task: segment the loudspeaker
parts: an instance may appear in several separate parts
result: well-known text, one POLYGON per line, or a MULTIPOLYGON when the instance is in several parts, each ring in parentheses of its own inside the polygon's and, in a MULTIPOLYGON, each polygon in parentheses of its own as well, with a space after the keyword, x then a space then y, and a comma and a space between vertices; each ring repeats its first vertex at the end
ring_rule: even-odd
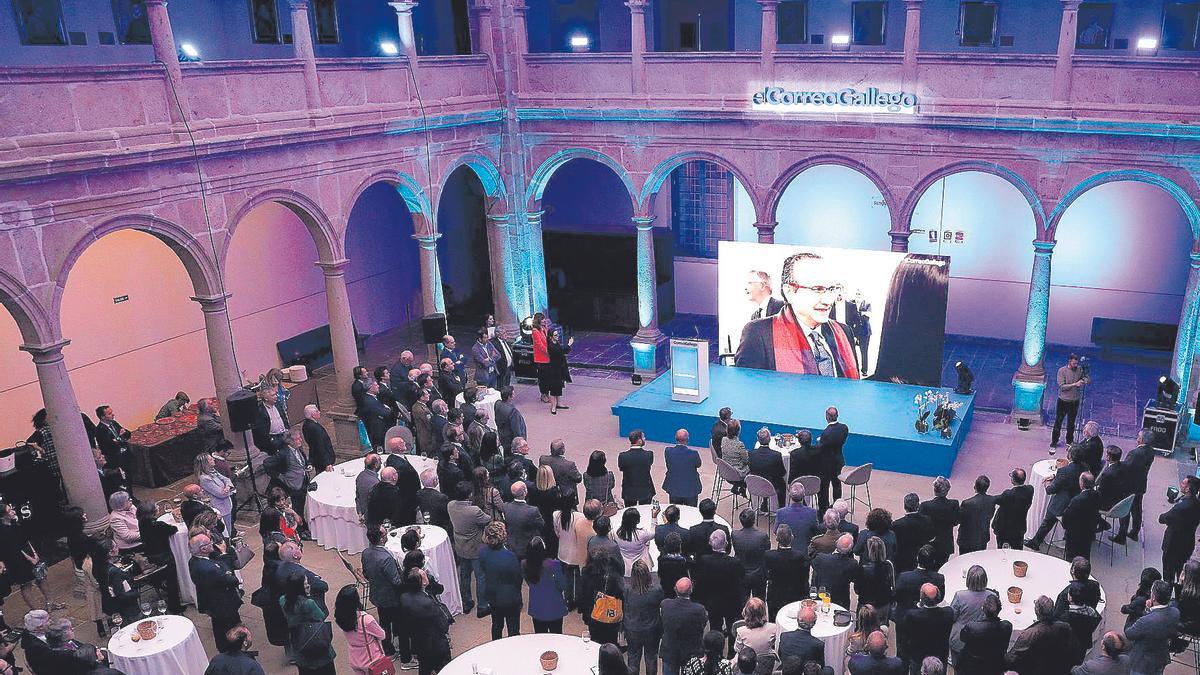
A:
POLYGON ((443 337, 447 334, 448 329, 446 316, 442 313, 434 313, 422 317, 421 322, 424 342, 427 344, 436 344, 441 342, 443 337))
POLYGON ((228 396, 226 400, 231 431, 238 432, 246 431, 252 429, 257 407, 257 397, 255 393, 246 389, 241 389, 228 396))

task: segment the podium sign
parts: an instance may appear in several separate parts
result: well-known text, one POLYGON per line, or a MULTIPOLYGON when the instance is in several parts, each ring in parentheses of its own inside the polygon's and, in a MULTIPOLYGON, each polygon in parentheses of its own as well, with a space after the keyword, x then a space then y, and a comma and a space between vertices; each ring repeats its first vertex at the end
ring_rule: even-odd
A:
POLYGON ((670 346, 671 381, 672 388, 671 399, 675 401, 699 403, 707 399, 709 392, 709 345, 707 341, 697 340, 681 340, 671 339, 670 346))

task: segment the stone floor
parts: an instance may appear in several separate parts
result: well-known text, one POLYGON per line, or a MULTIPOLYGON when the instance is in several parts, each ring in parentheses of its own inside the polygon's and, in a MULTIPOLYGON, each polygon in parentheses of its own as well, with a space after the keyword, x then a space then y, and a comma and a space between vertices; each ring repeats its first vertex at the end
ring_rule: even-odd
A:
MULTIPOLYGON (((564 399, 572 408, 552 417, 544 404, 540 404, 535 387, 518 386, 516 400, 529 422, 531 444, 536 454, 543 454, 551 441, 559 437, 566 441, 568 457, 583 467, 590 452, 599 448, 612 456, 626 447, 617 433, 617 424, 609 409, 612 405, 633 388, 627 381, 581 377, 567 389, 564 399)), ((978 419, 973 426, 952 473, 952 497, 967 498, 976 475, 989 474, 997 487, 1006 483, 1005 477, 1012 466, 1028 467, 1046 454, 1048 430, 1019 431, 1015 426, 978 419)), ((1107 547, 1093 554, 1095 573, 1107 594, 1106 626, 1120 628, 1124 622, 1118 608, 1127 601, 1143 566, 1160 566, 1161 526, 1148 525, 1144 545, 1131 546, 1127 555, 1119 550, 1111 565, 1107 547)), ((930 478, 877 471, 871 481, 873 503, 899 513, 903 494, 912 491, 926 497, 931 494, 930 478)), ((1188 459, 1157 460, 1152 469, 1146 503, 1147 519, 1153 521, 1165 508, 1165 488, 1196 468, 1188 459)), ((96 633, 80 602, 71 595, 73 578, 68 564, 61 563, 51 568, 50 579, 56 599, 70 603, 62 614, 77 620, 79 640, 96 641, 96 633)), ((309 543, 303 562, 328 580, 332 592, 353 581, 334 552, 309 543)), ((294 673, 285 663, 282 650, 265 643, 260 611, 247 603, 242 610, 243 619, 259 639, 260 661, 268 673, 294 673)), ((490 639, 490 620, 459 616, 450 633, 455 655, 490 639)), ((399 351, 397 339, 369 342, 366 363, 390 362, 399 351)), ((209 654, 215 653, 208 620, 190 608, 185 614, 195 622, 209 654)), ((19 595, 12 595, 6 608, 9 623, 18 623, 26 608, 19 595)), ((245 574, 246 598, 260 584, 260 564, 253 561, 245 574)), ((346 644, 339 630, 335 630, 335 648, 339 654, 339 672, 350 672, 345 664, 346 644)), ((578 633, 583 627, 577 615, 570 615, 566 623, 567 632, 578 633)), ((701 476, 706 486, 711 484, 713 471, 706 454, 701 476)), ((654 468, 656 484, 660 484, 665 470, 660 459, 654 468)), ((253 530, 256 522, 252 514, 242 520, 241 527, 253 530)), ((720 515, 732 519, 728 501, 722 504, 720 515)), ((1191 672, 1190 668, 1172 665, 1167 673, 1191 672)), ((522 631, 533 629, 528 617, 523 617, 522 631)), ((322 398, 332 394, 322 380, 322 398)), ((251 535, 247 540, 257 548, 257 537, 251 535)), ((853 431, 855 419, 844 420, 853 431)), ((152 496, 168 496, 169 489, 152 496)), ((861 523, 863 512, 855 519, 861 523)))

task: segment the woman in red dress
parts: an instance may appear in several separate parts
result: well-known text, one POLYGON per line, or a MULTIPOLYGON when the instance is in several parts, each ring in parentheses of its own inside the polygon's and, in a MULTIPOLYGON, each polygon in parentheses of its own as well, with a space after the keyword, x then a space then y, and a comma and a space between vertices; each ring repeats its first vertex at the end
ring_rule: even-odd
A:
POLYGON ((539 312, 533 316, 532 328, 533 358, 537 372, 538 384, 542 402, 549 402, 549 390, 548 383, 550 364, 548 341, 548 328, 543 314, 539 312))

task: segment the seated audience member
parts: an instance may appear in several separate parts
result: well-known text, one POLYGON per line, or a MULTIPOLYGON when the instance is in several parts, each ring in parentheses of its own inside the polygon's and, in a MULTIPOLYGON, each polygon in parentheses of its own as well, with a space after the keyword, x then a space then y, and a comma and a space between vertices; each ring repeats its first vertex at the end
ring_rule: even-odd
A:
POLYGON ((807 662, 814 662, 820 665, 825 665, 824 641, 812 635, 812 630, 817 620, 815 609, 808 607, 800 607, 797 616, 797 629, 781 633, 778 640, 777 652, 781 661, 786 665, 790 661, 794 660, 802 663, 807 662))
POLYGON ((1131 672, 1130 657, 1125 651, 1126 646, 1125 641, 1120 634, 1114 631, 1107 631, 1101 639, 1099 649, 1094 657, 1071 669, 1071 675, 1127 675, 1131 672))
POLYGON ((726 438, 722 442, 720 456, 743 480, 731 481, 730 490, 736 494, 746 495, 744 478, 749 472, 749 454, 740 438, 741 425, 737 419, 731 419, 727 424, 726 438))
POLYGON ((895 592, 897 610, 911 608, 918 602, 920 587, 926 583, 932 583, 938 588, 940 593, 944 594, 945 584, 944 574, 934 571, 937 562, 935 550, 932 545, 928 544, 922 546, 917 554, 917 568, 901 573, 897 578, 895 592))
POLYGON ((71 619, 61 618, 52 621, 46 633, 46 644, 49 649, 47 654, 43 672, 66 675, 95 672, 108 667, 107 660, 102 652, 94 645, 76 640, 71 619))
POLYGON ((136 509, 129 495, 124 492, 116 492, 108 500, 110 509, 109 520, 113 535, 114 543, 124 552, 140 550, 142 544, 137 521, 136 509))
POLYGON ((897 629, 897 654, 910 664, 910 672, 927 657, 932 656, 937 657, 944 662, 948 656, 950 631, 955 619, 953 608, 939 605, 942 593, 932 583, 925 583, 920 590, 920 601, 917 607, 898 611, 896 615, 897 629))
POLYGON ((779 631, 777 624, 768 621, 766 604, 761 598, 751 598, 745 603, 741 614, 744 624, 738 627, 735 633, 735 642, 752 649, 758 654, 765 654, 775 651, 777 635, 779 631))
POLYGON ((190 397, 184 392, 181 391, 176 393, 174 397, 163 404, 155 417, 156 420, 173 416, 181 413, 186 406, 190 403, 190 397))
POLYGON ((850 505, 848 501, 844 499, 836 499, 830 508, 837 514, 839 521, 839 532, 851 534, 856 541, 861 528, 849 519, 850 511, 850 505))
POLYGON ((806 598, 809 593, 809 581, 810 573, 809 562, 802 549, 794 547, 794 538, 790 529, 786 524, 776 527, 776 536, 777 548, 764 554, 764 564, 766 572, 766 598, 773 620, 782 607, 806 598))
POLYGON ((877 631, 870 634, 867 641, 867 653, 852 656, 848 664, 848 670, 851 675, 903 675, 905 671, 904 665, 899 658, 887 656, 887 639, 883 632, 877 631))
POLYGON ((879 614, 874 606, 868 603, 859 603, 855 618, 854 631, 848 636, 845 651, 847 656, 866 653, 868 638, 874 631, 882 631, 886 633, 888 629, 886 622, 881 622, 879 614))
POLYGON ((958 671, 980 675, 1002 675, 1006 672, 1005 658, 1013 628, 1009 621, 1000 619, 1001 602, 998 596, 990 595, 984 599, 982 606, 983 612, 981 617, 964 625, 959 634, 959 639, 962 644, 956 667, 958 671))
POLYGON ((1046 596, 1041 596, 1035 602, 1035 623, 1021 633, 1005 657, 1005 663, 1008 669, 1015 671, 1020 675, 1051 673, 1066 673, 1071 669, 1076 651, 1074 634, 1068 624, 1054 618, 1054 602, 1046 596))

